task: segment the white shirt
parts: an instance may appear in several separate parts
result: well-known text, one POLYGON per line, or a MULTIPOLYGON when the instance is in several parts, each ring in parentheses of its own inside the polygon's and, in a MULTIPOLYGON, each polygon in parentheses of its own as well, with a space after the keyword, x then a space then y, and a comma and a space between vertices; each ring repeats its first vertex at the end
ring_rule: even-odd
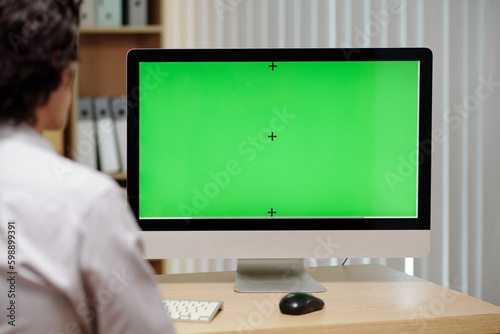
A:
POLYGON ((116 182, 107 176, 58 155, 47 141, 31 127, 24 125, 17 127, 2 125, 0 129, 0 278, 0 333, 81 334, 93 333, 118 334, 134 333, 175 333, 174 329, 161 304, 161 297, 152 276, 152 270, 142 257, 137 231, 137 225, 116 182), (11 267, 8 266, 8 240, 9 226, 11 239, 11 267))

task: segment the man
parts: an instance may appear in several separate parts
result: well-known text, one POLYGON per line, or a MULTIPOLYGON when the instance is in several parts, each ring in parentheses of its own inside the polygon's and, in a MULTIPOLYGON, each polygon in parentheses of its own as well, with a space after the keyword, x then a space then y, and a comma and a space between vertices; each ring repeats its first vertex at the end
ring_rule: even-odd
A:
POLYGON ((174 329, 161 304, 161 297, 154 282, 151 269, 142 258, 136 223, 119 188, 111 178, 58 155, 51 146, 41 135, 42 130, 60 130, 66 123, 72 98, 72 88, 76 70, 79 0, 0 0, 0 234, 1 310, 0 333, 107 333, 173 333, 174 329))

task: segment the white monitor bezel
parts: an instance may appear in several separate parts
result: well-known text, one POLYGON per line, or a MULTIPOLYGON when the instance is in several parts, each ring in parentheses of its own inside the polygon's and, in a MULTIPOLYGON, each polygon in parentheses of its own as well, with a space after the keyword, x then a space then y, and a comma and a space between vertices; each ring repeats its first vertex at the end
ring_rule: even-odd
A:
POLYGON ((343 61, 374 60, 419 60, 419 110, 418 191, 418 216, 414 218, 371 218, 285 219, 271 220, 275 222, 282 221, 279 225, 261 223, 272 219, 238 219, 238 228, 233 228, 235 219, 178 219, 176 223, 139 219, 147 258, 309 258, 362 257, 424 257, 430 252, 430 165, 432 69, 432 52, 425 48, 384 48, 380 49, 225 49, 195 50, 131 50, 127 56, 128 138, 128 175, 127 186, 130 203, 135 214, 138 219, 138 159, 137 155, 138 123, 140 87, 138 81, 138 64, 143 61, 213 61, 223 59, 240 60, 279 59, 284 60, 311 59, 343 61), (337 220, 334 229, 328 226, 328 219, 337 220), (323 254, 317 250, 326 247, 328 251, 323 254), (338 247, 327 247, 329 240, 338 247), (270 228, 263 229, 264 224, 270 228))

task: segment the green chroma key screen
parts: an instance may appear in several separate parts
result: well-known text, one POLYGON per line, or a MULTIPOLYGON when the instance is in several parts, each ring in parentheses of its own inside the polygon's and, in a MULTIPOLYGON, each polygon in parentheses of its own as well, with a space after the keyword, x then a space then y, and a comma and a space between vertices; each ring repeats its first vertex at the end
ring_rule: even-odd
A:
POLYGON ((419 61, 406 61, 270 62, 141 62, 139 66, 140 107, 139 116, 139 218, 271 217, 417 217, 417 170, 398 175, 398 166, 413 153, 418 151, 419 61))

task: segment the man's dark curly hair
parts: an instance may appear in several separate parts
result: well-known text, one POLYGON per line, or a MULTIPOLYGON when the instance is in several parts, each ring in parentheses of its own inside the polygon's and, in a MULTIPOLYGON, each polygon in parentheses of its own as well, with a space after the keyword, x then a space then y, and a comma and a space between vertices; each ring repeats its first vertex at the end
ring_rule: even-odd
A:
POLYGON ((36 121, 34 113, 37 107, 43 106, 48 101, 50 94, 58 88, 60 84, 63 70, 73 61, 77 60, 77 49, 80 0, 0 0, 0 124, 10 120, 16 123, 27 122, 32 123, 36 121))

